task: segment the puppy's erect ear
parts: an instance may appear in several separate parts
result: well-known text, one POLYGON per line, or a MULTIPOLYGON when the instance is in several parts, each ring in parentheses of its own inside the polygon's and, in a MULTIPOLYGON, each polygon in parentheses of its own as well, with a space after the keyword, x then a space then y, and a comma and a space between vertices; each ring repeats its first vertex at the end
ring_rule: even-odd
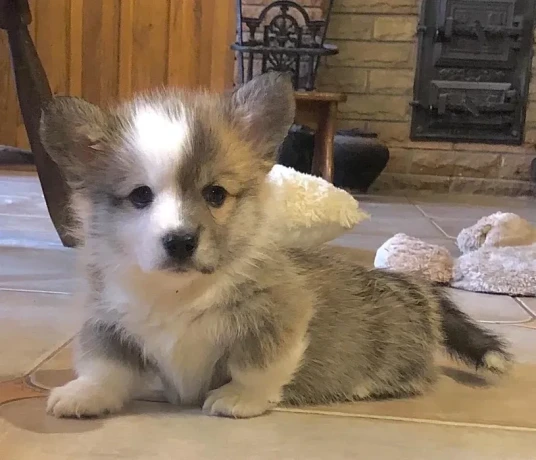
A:
POLYGON ((101 143, 109 129, 110 121, 109 116, 95 106, 81 99, 73 97, 55 97, 43 110, 41 119, 40 134, 43 145, 50 156, 60 167, 70 181, 82 181, 88 168, 92 165, 97 158, 104 155, 101 143))
POLYGON ((263 156, 267 160, 275 160, 277 149, 286 136, 295 116, 295 106, 294 93, 290 75, 274 72, 260 75, 236 90, 232 94, 230 104, 230 112, 233 123, 241 132, 245 139, 251 143, 263 156))

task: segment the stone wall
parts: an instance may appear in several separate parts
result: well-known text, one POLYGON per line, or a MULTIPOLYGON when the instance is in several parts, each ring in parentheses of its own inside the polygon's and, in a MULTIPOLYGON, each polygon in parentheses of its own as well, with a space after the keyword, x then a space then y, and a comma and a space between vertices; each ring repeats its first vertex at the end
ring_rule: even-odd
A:
MULTIPOLYGON (((258 17, 263 8, 275 0, 242 0, 242 15, 248 17, 258 17)), ((323 9, 326 5, 325 0, 293 0, 296 1, 305 8, 312 19, 319 19, 323 17, 323 9)))
POLYGON ((428 190, 447 192, 523 195, 531 194, 530 163, 536 154, 536 79, 532 80, 527 118, 526 143, 522 146, 501 146, 482 144, 465 144, 445 142, 409 142, 410 109, 416 57, 416 29, 420 8, 420 0, 336 0, 328 33, 329 40, 340 48, 340 54, 330 58, 320 70, 318 89, 340 91, 348 93, 348 101, 340 107, 339 122, 341 127, 360 127, 377 133, 390 149, 391 159, 385 171, 374 186, 379 190, 388 191, 395 189, 428 190))

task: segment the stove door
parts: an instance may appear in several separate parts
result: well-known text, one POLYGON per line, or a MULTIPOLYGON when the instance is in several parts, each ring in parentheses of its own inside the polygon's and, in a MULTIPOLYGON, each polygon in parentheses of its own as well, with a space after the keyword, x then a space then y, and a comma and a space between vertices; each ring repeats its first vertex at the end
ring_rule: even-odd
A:
POLYGON ((419 52, 414 92, 411 138, 415 140, 436 140, 514 144, 522 144, 524 122, 532 55, 534 14, 528 14, 534 10, 535 0, 425 0, 420 26, 419 52))
POLYGON ((516 0, 443 0, 438 3, 438 22, 436 31, 434 51, 434 61, 436 66, 463 66, 491 68, 511 68, 515 66, 515 50, 520 49, 520 40, 523 30, 523 16, 515 14, 516 0))

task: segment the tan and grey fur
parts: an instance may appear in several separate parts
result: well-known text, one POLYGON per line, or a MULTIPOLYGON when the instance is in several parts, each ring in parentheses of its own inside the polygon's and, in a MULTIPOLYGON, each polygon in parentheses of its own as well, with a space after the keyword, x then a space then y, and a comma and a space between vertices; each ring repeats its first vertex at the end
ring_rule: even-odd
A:
POLYGON ((282 250, 265 214, 267 199, 264 180, 274 162, 274 153, 294 118, 293 89, 285 76, 268 73, 227 95, 170 91, 146 95, 114 110, 102 110, 76 98, 57 98, 43 111, 42 141, 75 190, 73 204, 81 219, 80 234, 88 284, 86 303, 87 320, 79 336, 76 363, 77 379, 51 392, 47 410, 57 416, 93 416, 120 410, 136 393, 147 375, 157 374, 164 383, 170 402, 201 405, 208 414, 241 417, 259 416, 277 403, 300 404, 419 394, 437 377, 433 354, 441 347, 470 364, 501 373, 510 359, 501 340, 478 326, 452 304, 440 289, 406 276, 368 269, 339 258, 328 246, 309 251, 282 250), (165 232, 185 229, 197 234, 195 253, 183 260, 171 260, 160 245, 165 232), (143 209, 135 209, 129 196, 140 185, 152 189, 152 202, 143 209), (214 183, 228 191, 222 206, 208 204, 203 192, 214 183))

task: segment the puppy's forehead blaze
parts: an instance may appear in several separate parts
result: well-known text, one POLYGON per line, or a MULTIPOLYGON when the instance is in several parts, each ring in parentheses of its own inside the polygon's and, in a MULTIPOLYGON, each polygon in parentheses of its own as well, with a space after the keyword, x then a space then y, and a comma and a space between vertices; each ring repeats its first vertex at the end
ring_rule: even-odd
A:
POLYGON ((196 184, 201 186, 217 182, 221 185, 228 186, 232 188, 240 188, 240 184, 250 181, 252 175, 258 173, 254 166, 257 158, 252 153, 247 143, 243 142, 237 134, 224 119, 200 112, 195 114, 190 124, 190 130, 185 154, 182 158, 179 166, 179 182, 181 186, 188 188, 196 184))
POLYGON ((177 152, 183 148, 188 134, 188 124, 184 110, 181 110, 174 116, 167 114, 163 111, 150 107, 142 107, 136 111, 134 118, 135 140, 138 147, 144 152, 148 154, 161 155, 170 155, 177 152))

